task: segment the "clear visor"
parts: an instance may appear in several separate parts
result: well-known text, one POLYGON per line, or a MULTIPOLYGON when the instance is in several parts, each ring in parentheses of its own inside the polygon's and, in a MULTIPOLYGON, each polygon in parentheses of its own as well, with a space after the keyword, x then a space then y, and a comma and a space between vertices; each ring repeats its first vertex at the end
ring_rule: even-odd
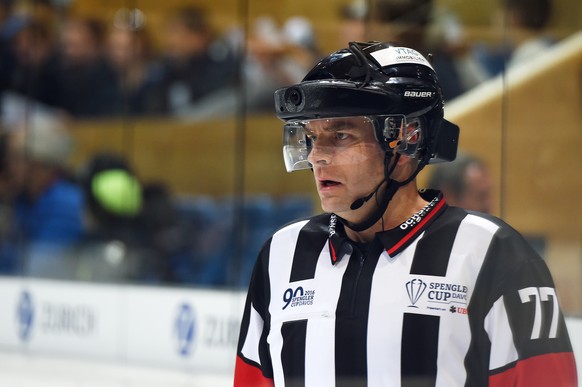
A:
POLYGON ((350 152, 351 159, 347 159, 347 155, 342 158, 335 159, 335 163, 354 163, 359 162, 379 152, 383 152, 378 143, 388 144, 388 147, 398 153, 412 157, 417 157, 423 141, 423 132, 420 118, 402 115, 371 116, 364 116, 330 118, 288 122, 284 125, 283 156, 287 172, 313 168, 308 158, 313 149, 313 142, 317 140, 317 148, 332 155, 342 148, 357 146, 361 148, 361 152, 350 152), (383 126, 382 131, 383 138, 379 140, 376 135, 375 122, 383 126))
POLYGON ((304 130, 304 125, 300 122, 293 122, 284 125, 283 146, 283 156, 287 172, 311 168, 311 164, 308 160, 308 156, 311 150, 311 143, 304 130))
POLYGON ((288 122, 284 125, 283 154, 286 168, 288 172, 304 169, 309 169, 313 167, 308 159, 314 148, 327 157, 333 157, 333 162, 337 165, 358 163, 383 152, 379 145, 373 121, 370 117, 362 116, 355 117, 345 117, 318 119, 288 122), (340 152, 348 148, 358 148, 351 152, 340 152))

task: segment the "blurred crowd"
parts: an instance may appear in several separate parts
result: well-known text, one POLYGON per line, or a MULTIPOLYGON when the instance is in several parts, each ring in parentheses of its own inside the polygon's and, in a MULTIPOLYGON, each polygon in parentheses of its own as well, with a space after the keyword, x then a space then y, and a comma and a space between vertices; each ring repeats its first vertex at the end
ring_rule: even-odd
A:
POLYGON ((162 28, 153 37, 145 13, 138 9, 119 9, 109 22, 95 17, 71 15, 49 0, 36 0, 27 8, 19 7, 16 0, 1 0, 0 5, 0 87, 4 110, 15 105, 14 100, 22 100, 60 111, 75 118, 97 118, 124 115, 166 115, 198 119, 235 114, 242 93, 246 93, 246 110, 253 112, 272 109, 272 90, 278 86, 300 80, 302 76, 317 60, 314 34, 310 22, 301 16, 289 18, 281 28, 269 17, 258 17, 245 45, 242 27, 233 26, 219 33, 210 21, 212 17, 202 8, 192 5, 168 11, 162 28))
POLYGON ((144 182, 129 161, 119 154, 107 151, 87 156, 80 168, 71 168, 70 160, 74 147, 73 125, 76 120, 92 120, 116 117, 176 117, 193 121, 216 117, 234 116, 240 109, 241 92, 245 98, 245 110, 252 112, 272 111, 272 90, 281 85, 297 81, 316 60, 316 48, 310 23, 304 17, 292 17, 279 27, 268 17, 259 18, 245 43, 243 29, 235 26, 222 33, 216 31, 207 12, 200 7, 188 5, 168 12, 156 42, 149 29, 146 15, 138 9, 119 9, 110 22, 92 17, 70 15, 61 3, 42 0, 31 2, 0 0, 0 274, 101 281, 122 281, 223 286, 245 285, 260 244, 280 225, 313 212, 311 197, 295 196, 275 199, 265 195, 243 199, 232 197, 179 197, 163 182, 144 182))
MULTIPOLYGON (((318 38, 310 19, 299 15, 291 16, 281 23, 268 16, 256 16, 248 28, 235 25, 217 30, 209 10, 191 4, 175 9, 169 9, 163 17, 163 26, 153 33, 146 14, 138 9, 121 8, 108 19, 71 14, 64 2, 48 0, 21 1, 0 0, 0 92, 4 112, 13 108, 21 99, 80 118, 94 118, 121 115, 171 115, 195 120, 236 114, 244 97, 244 110, 251 113, 272 110, 272 91, 278 87, 299 81, 321 56, 318 38)), ((486 45, 468 41, 463 24, 454 12, 439 5, 433 0, 377 1, 356 0, 336 11, 340 30, 336 48, 345 47, 347 41, 372 39, 398 42, 426 54, 431 53, 433 64, 443 84, 445 99, 450 100, 499 72, 505 66, 523 61, 554 42, 545 30, 552 14, 551 0, 502 0, 498 16, 492 18, 492 29, 499 31, 500 40, 486 45)))
POLYGON ((65 120, 33 114, 25 127, 0 134, 0 275, 22 275, 35 277, 112 282, 134 282, 156 284, 182 284, 216 286, 244 286, 249 279, 252 265, 263 241, 280 226, 293 220, 313 213, 312 197, 292 195, 276 199, 266 195, 239 198, 235 197, 177 196, 163 182, 143 181, 130 161, 118 153, 103 151, 93 155, 79 169, 73 169, 67 164, 75 146, 65 120))

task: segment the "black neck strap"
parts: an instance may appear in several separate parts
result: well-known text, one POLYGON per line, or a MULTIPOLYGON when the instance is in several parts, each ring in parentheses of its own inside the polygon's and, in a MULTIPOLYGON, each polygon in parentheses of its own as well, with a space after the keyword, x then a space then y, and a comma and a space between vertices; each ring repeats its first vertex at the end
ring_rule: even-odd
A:
MULTIPOLYGON (((394 153, 386 151, 384 163, 384 179, 386 183, 386 189, 380 201, 376 200, 377 207, 373 213, 365 220, 359 223, 354 223, 346 220, 338 216, 341 222, 347 227, 356 232, 360 232, 370 228, 380 220, 386 211, 389 204, 395 194, 399 188, 411 182, 425 166, 426 162, 421 161, 417 167, 414 173, 405 180, 401 182, 396 181, 390 177, 394 170, 400 157, 398 152, 394 158, 394 163, 390 167, 390 161, 394 153)), ((382 184, 380 184, 376 190, 376 196, 378 190, 382 184)))

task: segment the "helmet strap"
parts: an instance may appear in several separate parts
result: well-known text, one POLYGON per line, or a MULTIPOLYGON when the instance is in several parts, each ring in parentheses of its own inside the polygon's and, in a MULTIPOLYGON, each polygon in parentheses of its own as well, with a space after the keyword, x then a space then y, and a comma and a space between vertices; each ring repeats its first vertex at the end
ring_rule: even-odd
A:
MULTIPOLYGON (((397 164, 400 157, 400 153, 395 153, 394 162, 391 166, 390 162, 394 153, 392 152, 385 152, 384 167, 384 180, 387 184, 384 192, 380 201, 376 201, 377 206, 374 212, 365 220, 359 223, 353 223, 339 216, 338 219, 347 227, 354 231, 359 232, 369 229, 381 219, 386 211, 389 204, 395 194, 399 188, 411 182, 423 168, 427 162, 421 161, 412 175, 403 181, 401 182, 392 179, 391 176, 397 164)), ((380 184, 376 189, 376 196, 378 191, 378 190, 382 184, 380 184)))

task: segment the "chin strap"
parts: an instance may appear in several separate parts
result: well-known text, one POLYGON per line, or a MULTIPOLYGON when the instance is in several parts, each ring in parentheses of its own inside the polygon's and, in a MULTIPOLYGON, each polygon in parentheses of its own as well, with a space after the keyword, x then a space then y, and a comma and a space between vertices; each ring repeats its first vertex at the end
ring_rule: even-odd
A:
MULTIPOLYGON (((399 182, 390 178, 390 177, 394 170, 400 157, 398 152, 394 158, 394 162, 392 166, 389 165, 393 155, 393 152, 386 152, 384 164, 384 180, 386 183, 386 189, 380 201, 377 197, 376 204, 377 206, 374 212, 365 220, 359 223, 353 223, 338 216, 338 219, 347 227, 354 231, 359 232, 363 231, 371 227, 379 221, 385 213, 390 202, 399 188, 411 182, 425 166, 427 162, 421 161, 413 174, 403 181, 399 182)), ((376 195, 382 184, 380 184, 375 192, 376 195)))

